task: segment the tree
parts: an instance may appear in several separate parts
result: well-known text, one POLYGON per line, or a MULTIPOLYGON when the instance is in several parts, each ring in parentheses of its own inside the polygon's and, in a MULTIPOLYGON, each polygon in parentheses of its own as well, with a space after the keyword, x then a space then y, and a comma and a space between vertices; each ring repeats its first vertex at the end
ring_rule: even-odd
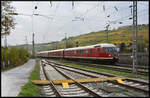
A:
POLYGON ((19 53, 17 48, 13 47, 10 49, 10 51, 9 55, 11 59, 10 60, 10 64, 14 66, 16 66, 22 64, 21 61, 21 59, 19 57, 19 53))
POLYGON ((67 40, 67 47, 65 48, 70 48, 75 47, 75 44, 73 44, 72 40, 67 40))
POLYGON ((24 48, 20 48, 19 50, 18 48, 19 55, 19 59, 21 59, 22 63, 26 62, 28 60, 27 56, 28 58, 28 53, 26 49, 24 48))
POLYGON ((15 9, 14 7, 10 5, 11 1, 1 1, 1 7, 2 5, 1 9, 2 7, 1 12, 2 10, 1 15, 1 36, 10 34, 11 29, 14 29, 15 27, 16 22, 15 24, 14 19, 11 15, 8 15, 8 13, 14 13, 15 9))

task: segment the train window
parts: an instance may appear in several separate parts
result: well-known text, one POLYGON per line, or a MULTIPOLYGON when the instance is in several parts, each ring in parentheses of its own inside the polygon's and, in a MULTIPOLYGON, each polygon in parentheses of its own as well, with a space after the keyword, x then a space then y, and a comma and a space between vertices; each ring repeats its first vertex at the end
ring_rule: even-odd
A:
POLYGON ((105 48, 103 48, 103 51, 105 51, 105 48))
POLYGON ((82 50, 82 54, 84 54, 84 50, 82 50))
POLYGON ((86 51, 86 55, 88 53, 87 49, 86 51))
POLYGON ((81 51, 80 49, 80 53, 81 55, 81 51))
POLYGON ((113 49, 111 48, 109 48, 109 52, 113 52, 113 49))

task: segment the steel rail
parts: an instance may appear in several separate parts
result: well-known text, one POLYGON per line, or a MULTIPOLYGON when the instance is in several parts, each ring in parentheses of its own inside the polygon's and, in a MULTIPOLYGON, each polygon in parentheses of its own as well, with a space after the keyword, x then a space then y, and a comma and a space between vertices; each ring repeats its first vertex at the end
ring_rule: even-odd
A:
MULTIPOLYGON (((111 66, 116 66, 116 67, 132 68, 132 65, 129 65, 129 64, 121 64, 121 63, 112 64, 111 66)), ((84 61, 84 62, 82 61, 81 62, 79 61, 79 63, 82 63, 82 64, 94 64, 94 65, 98 65, 99 66, 99 64, 108 65, 110 66, 109 64, 104 64, 99 62, 99 63, 93 63, 92 61, 84 61)), ((141 66, 141 65, 136 66, 136 68, 138 68, 138 69, 148 69, 149 67, 148 66, 141 66)), ((62 60, 66 62, 69 62, 70 63, 70 62, 75 62, 74 60, 62 60)), ((77 63, 77 62, 76 63, 77 63)))
MULTIPOLYGON (((59 63, 51 62, 53 63, 61 66, 65 66, 76 69, 86 71, 97 74, 99 74, 111 77, 115 77, 116 75, 109 74, 95 71, 93 70, 84 69, 80 68, 81 69, 74 67, 62 64, 57 64, 59 63)), ((126 80, 139 83, 145 85, 149 85, 149 83, 144 82, 132 79, 128 79, 130 78, 126 79, 126 80)), ((48 62, 50 62, 49 60, 48 62)))
MULTIPOLYGON (((125 64, 117 63, 114 65, 112 66, 116 66, 123 67, 132 68, 132 65, 130 64, 125 64)), ((138 69, 149 69, 149 66, 143 66, 140 65, 136 66, 138 69)))
POLYGON ((57 71, 65 77, 74 81, 76 85, 77 85, 85 91, 94 96, 95 97, 101 97, 101 96, 89 89, 74 79, 70 77, 61 71, 56 68, 55 66, 50 64, 54 69, 55 67, 56 72, 57 71))
MULTIPOLYGON (((72 70, 68 69, 66 69, 72 72, 78 73, 86 76, 95 78, 95 76, 93 76, 83 73, 72 70)), ((102 88, 98 88, 108 93, 113 93, 110 91, 108 91, 102 88)), ((60 67, 56 65, 58 68, 64 69, 67 70, 64 68, 60 67)), ((53 66, 52 64, 51 66, 53 66)))
MULTIPOLYGON (((44 76, 45 76, 47 80, 49 80, 52 88, 54 92, 54 95, 55 93, 57 97, 62 97, 61 93, 59 91, 54 84, 48 77, 44 69, 44 65, 46 65, 42 63, 41 67, 42 65, 42 70, 44 74, 44 76)), ((41 62, 43 62, 42 60, 41 62)))
MULTIPOLYGON (((115 81, 108 81, 109 82, 117 85, 119 85, 129 89, 131 89, 139 92, 141 92, 145 94, 148 94, 150 92, 146 90, 140 89, 140 88, 136 88, 137 87, 130 86, 125 84, 121 84, 115 81)), ((90 76, 94 78, 98 78, 97 76, 93 76, 93 75, 87 75, 87 76, 90 76)), ((57 66, 57 65, 60 65, 63 66, 63 65, 60 64, 55 65, 56 67, 62 68, 63 67, 57 66)), ((69 69, 70 71, 74 71, 75 72, 74 70, 69 69)), ((88 70, 86 70, 86 71, 88 71, 88 72, 93 72, 88 70)), ((65 65, 66 67, 70 67, 70 66, 67 66, 65 65)), ((108 76, 108 74, 107 75, 106 74, 102 74, 108 76)), ((75 68, 75 69, 78 69, 79 70, 79 68, 75 68)), ((109 75, 109 76, 113 76, 113 75, 109 75)), ((71 67, 71 68, 74 68, 74 67, 71 67)), ((86 75, 86 74, 83 73, 83 74, 86 75)), ((101 74, 101 73, 98 73, 98 74, 101 74)), ((136 80, 133 80, 133 81, 136 81, 136 80)), ((65 68, 63 68, 64 70, 65 68)), ((76 71, 78 73, 78 71, 76 71)), ((80 72, 81 74, 82 72, 80 72)), ((128 80, 130 80, 129 78, 128 80)), ((139 81, 138 83, 140 83, 139 81)), ((65 69, 68 70, 68 69, 65 69)), ((85 70, 84 70, 85 71, 85 70)), ((95 72, 94 72, 95 73, 95 72)), ((97 72, 96 72, 97 73, 97 72)), ((132 81, 132 80, 131 80, 132 81)), ((145 84, 146 84, 146 83, 145 84)))
MULTIPOLYGON (((124 68, 122 67, 121 69, 121 66, 114 66, 110 65, 112 66, 106 65, 97 65, 99 64, 95 65, 97 64, 91 64, 87 63, 83 62, 85 63, 79 62, 73 62, 74 63, 78 64, 82 64, 84 66, 94 67, 97 68, 101 68, 113 70, 123 72, 132 73, 132 69, 128 68, 124 68), (119 69, 119 67, 120 67, 120 68, 119 69)), ((150 72, 139 71, 138 69, 137 73, 140 75, 146 75, 146 77, 149 73, 150 72)), ((64 61, 67 62, 69 61, 64 61)), ((68 62, 70 63, 70 61, 68 62)), ((72 63, 72 60, 71 62, 72 63)))

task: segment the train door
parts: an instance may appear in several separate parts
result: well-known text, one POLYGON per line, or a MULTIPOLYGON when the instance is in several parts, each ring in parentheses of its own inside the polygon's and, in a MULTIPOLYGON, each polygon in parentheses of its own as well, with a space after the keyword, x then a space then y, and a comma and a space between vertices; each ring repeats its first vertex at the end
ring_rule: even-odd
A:
POLYGON ((95 57, 96 57, 96 51, 97 53, 96 48, 91 49, 94 50, 92 52, 92 56, 95 57))
POLYGON ((107 53, 107 47, 103 47, 102 50, 103 51, 102 54, 103 57, 106 57, 107 53))
POLYGON ((99 57, 100 48, 95 48, 95 56, 98 57, 99 57))
POLYGON ((93 55, 93 49, 88 49, 89 51, 89 57, 92 57, 93 55))
POLYGON ((64 59, 64 53, 65 53, 63 49, 62 56, 64 59))

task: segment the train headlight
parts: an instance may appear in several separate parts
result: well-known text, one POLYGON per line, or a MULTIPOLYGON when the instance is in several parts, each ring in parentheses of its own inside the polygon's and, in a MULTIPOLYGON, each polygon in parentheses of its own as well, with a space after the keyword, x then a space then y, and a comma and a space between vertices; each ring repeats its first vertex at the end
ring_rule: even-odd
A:
POLYGON ((110 56, 111 56, 111 54, 107 55, 110 56))

